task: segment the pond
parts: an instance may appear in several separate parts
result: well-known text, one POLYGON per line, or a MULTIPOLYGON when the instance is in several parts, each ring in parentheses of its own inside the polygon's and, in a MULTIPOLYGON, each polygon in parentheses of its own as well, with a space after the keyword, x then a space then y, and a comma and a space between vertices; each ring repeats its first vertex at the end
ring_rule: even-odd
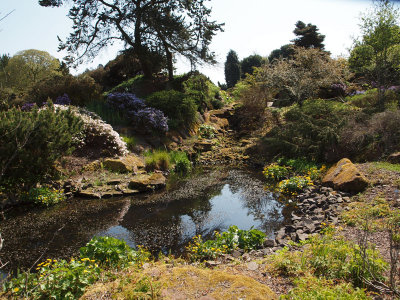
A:
POLYGON ((119 198, 99 200, 73 199, 48 209, 25 207, 15 209, 7 214, 7 218, 1 224, 1 231, 5 241, 0 260, 8 263, 7 267, 11 270, 31 267, 38 260, 49 258, 68 258, 79 253, 79 248, 83 246, 95 235, 112 236, 124 240, 131 246, 141 245, 154 252, 181 254, 184 248, 194 235, 202 234, 205 238, 211 237, 214 231, 223 231, 233 224, 242 229, 256 228, 266 232, 271 239, 284 221, 285 206, 277 201, 272 193, 264 190, 264 183, 257 175, 247 170, 232 170, 226 168, 203 170, 196 172, 188 178, 179 180, 171 180, 165 191, 127 198, 119 198))

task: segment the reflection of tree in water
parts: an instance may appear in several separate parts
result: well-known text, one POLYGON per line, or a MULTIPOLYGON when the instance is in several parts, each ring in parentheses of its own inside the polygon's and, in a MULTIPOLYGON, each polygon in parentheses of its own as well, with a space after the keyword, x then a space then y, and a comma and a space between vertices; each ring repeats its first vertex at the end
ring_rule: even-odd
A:
POLYGON ((193 189, 193 181, 183 185, 175 191, 159 195, 160 200, 164 200, 162 204, 139 206, 132 206, 121 223, 121 225, 131 231, 136 243, 142 245, 151 250, 160 250, 167 251, 171 250, 175 252, 178 250, 191 239, 193 235, 202 234, 209 231, 207 220, 212 207, 210 201, 213 196, 220 194, 222 186, 218 181, 200 178, 197 182, 198 183, 193 189), (182 216, 189 216, 195 227, 193 233, 189 237, 184 234, 189 230, 186 227, 187 223, 183 222, 182 216), (163 198, 169 198, 167 202, 163 198))
POLYGON ((248 215, 252 215, 254 219, 258 221, 262 224, 260 229, 270 235, 279 228, 282 222, 282 206, 284 206, 275 200, 271 192, 265 191, 263 182, 253 176, 242 171, 233 170, 229 174, 228 180, 231 192, 239 194, 242 201, 243 207, 248 209, 248 215))

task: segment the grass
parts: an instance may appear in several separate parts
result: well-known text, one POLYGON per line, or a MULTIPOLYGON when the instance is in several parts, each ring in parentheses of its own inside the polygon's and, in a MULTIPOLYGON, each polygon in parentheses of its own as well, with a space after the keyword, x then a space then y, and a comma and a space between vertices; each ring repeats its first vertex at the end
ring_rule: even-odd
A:
POLYGON ((90 111, 95 113, 99 116, 100 116, 102 120, 113 126, 120 125, 125 126, 129 125, 129 121, 124 117, 122 113, 116 110, 112 109, 102 100, 97 100, 99 101, 93 101, 86 104, 86 108, 90 111))
POLYGON ((392 164, 388 162, 374 162, 372 163, 373 167, 374 167, 378 169, 383 169, 391 171, 398 172, 400 173, 400 164, 392 164))
POLYGON ((215 299, 273 299, 278 299, 268 286, 259 282, 254 279, 244 275, 238 274, 230 269, 224 270, 210 269, 191 266, 177 260, 169 261, 168 265, 163 261, 151 262, 145 270, 139 270, 135 268, 131 268, 124 273, 117 274, 116 280, 106 283, 100 282, 88 288, 87 293, 81 298, 86 299, 98 299, 105 295, 112 295, 116 299, 157 299, 161 298, 172 299, 179 295, 183 299, 192 299, 207 295, 209 297, 215 299))
POLYGON ((171 167, 171 161, 170 156, 168 152, 163 150, 155 150, 153 151, 149 151, 145 153, 145 160, 146 170, 149 171, 159 170, 166 171, 170 169, 171 167))

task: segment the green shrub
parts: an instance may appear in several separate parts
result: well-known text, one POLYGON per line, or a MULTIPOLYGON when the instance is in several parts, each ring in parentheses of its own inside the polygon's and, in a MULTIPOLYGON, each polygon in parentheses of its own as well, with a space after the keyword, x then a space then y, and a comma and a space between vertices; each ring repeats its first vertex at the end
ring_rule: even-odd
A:
POLYGON ((20 273, 14 278, 4 283, 3 288, 12 298, 48 299, 77 299, 83 294, 86 287, 99 279, 100 270, 95 261, 87 259, 75 260, 73 259, 69 262, 62 260, 58 261, 49 259, 38 265, 37 273, 20 273))
POLYGON ((197 111, 197 107, 193 98, 186 96, 184 93, 173 90, 166 91, 162 91, 151 94, 146 100, 146 104, 154 108, 161 110, 169 119, 168 124, 171 129, 177 129, 181 127, 190 127, 194 123, 197 111))
POLYGON ((358 300, 363 300, 372 299, 365 294, 364 290, 357 288, 356 289, 349 283, 337 283, 332 280, 328 280, 323 278, 319 278, 311 276, 306 276, 294 280, 295 287, 286 295, 281 296, 281 299, 295 300, 312 299, 319 299, 358 300))
POLYGON ((77 117, 69 110, 56 110, 50 103, 46 109, 37 109, 27 112, 14 108, 6 111, 0 112, 0 134, 1 138, 0 149, 0 186, 7 186, 11 189, 15 188, 29 190, 29 188, 55 173, 54 163, 58 159, 65 155, 71 153, 74 148, 75 138, 83 129, 81 120, 77 117))
POLYGON ((303 107, 295 105, 285 113, 285 122, 283 125, 274 127, 266 136, 264 140, 264 145, 267 152, 270 156, 283 155, 290 158, 301 157, 314 161, 336 161, 340 155, 337 150, 339 145, 340 135, 340 129, 346 124, 348 117, 354 112, 343 104, 335 102, 322 100, 304 101, 303 107))
POLYGON ((120 240, 110 237, 93 237, 86 245, 85 247, 80 248, 80 256, 84 259, 88 259, 93 260, 97 262, 106 267, 118 268, 127 266, 128 265, 136 263, 141 263, 147 260, 149 256, 149 253, 140 248, 136 251, 127 245, 125 241, 120 240))
POLYGON ((202 124, 199 128, 199 133, 202 138, 213 139, 215 135, 216 129, 211 125, 202 124))
POLYGON ((39 205, 48 207, 56 204, 65 200, 66 198, 62 190, 51 189, 47 187, 43 187, 39 188, 34 188, 30 189, 27 196, 27 200, 36 204, 39 205))
POLYGON ((189 98, 194 101, 198 108, 200 112, 204 112, 206 108, 211 109, 213 108, 212 101, 219 98, 219 88, 212 83, 205 75, 198 73, 193 73, 193 75, 188 78, 184 83, 183 81, 184 94, 189 98))
POLYGON ((175 166, 174 170, 176 173, 185 174, 186 174, 190 172, 192 168, 192 164, 188 158, 186 153, 184 152, 180 152, 176 151, 178 152, 171 152, 170 155, 171 162, 176 165, 175 166))
POLYGON ((83 106, 87 103, 101 98, 101 87, 95 83, 94 79, 89 76, 85 75, 74 76, 70 75, 65 75, 61 76, 55 76, 39 82, 35 86, 34 85, 24 98, 30 102, 34 102, 40 105, 49 98, 53 100, 53 102, 60 96, 67 94, 71 100, 71 105, 83 106))
POLYGON ((247 251, 259 248, 263 244, 266 234, 256 229, 245 230, 241 230, 236 226, 230 226, 228 231, 220 233, 216 232, 214 240, 203 241, 201 235, 195 236, 192 242, 186 247, 189 257, 194 260, 200 260, 214 258, 222 254, 227 253, 239 248, 247 251))
POLYGON ((145 153, 145 160, 146 170, 149 171, 160 170, 167 171, 170 169, 171 165, 170 157, 168 151, 156 150, 154 151, 149 151, 145 153))

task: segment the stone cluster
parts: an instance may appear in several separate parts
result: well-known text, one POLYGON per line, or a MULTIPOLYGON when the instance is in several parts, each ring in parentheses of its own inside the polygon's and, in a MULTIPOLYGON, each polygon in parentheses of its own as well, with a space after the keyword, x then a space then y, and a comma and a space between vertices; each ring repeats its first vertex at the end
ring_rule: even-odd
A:
POLYGON ((335 191, 331 188, 327 187, 313 186, 305 189, 304 192, 298 195, 295 200, 297 209, 292 213, 290 223, 278 230, 275 237, 276 244, 279 246, 284 246, 289 240, 296 241, 296 242, 305 240, 312 234, 317 233, 323 228, 324 224, 338 224, 339 220, 338 216, 343 209, 346 209, 343 204, 350 202, 350 194, 339 191, 335 191))

